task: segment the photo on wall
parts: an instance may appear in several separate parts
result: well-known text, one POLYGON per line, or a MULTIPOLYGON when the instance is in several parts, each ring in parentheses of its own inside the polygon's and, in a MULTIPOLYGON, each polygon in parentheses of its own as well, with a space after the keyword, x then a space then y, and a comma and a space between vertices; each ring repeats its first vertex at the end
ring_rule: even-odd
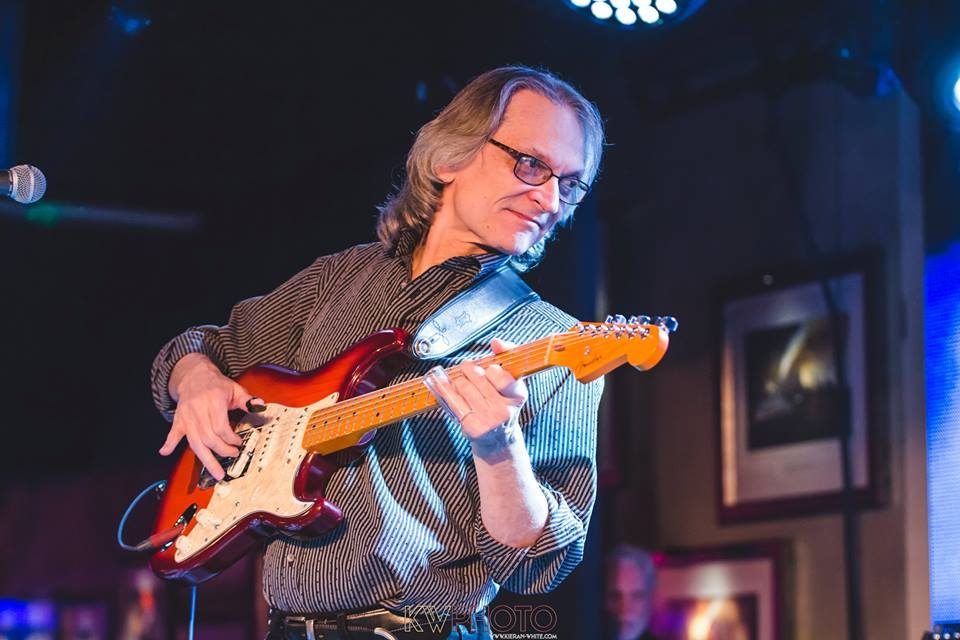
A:
MULTIPOLYGON (((753 450, 837 437, 850 431, 850 389, 848 384, 841 384, 836 373, 836 357, 832 346, 831 323, 828 317, 817 317, 812 319, 773 328, 765 328, 748 331, 744 337, 744 354, 746 363, 748 416, 747 435, 748 449, 753 450)), ((849 316, 841 314, 837 328, 845 334, 849 316)))
POLYGON ((719 297, 718 384, 718 519, 721 523, 800 516, 839 510, 842 503, 843 485, 842 438, 848 444, 851 486, 859 507, 882 506, 887 497, 886 424, 883 330, 874 321, 883 305, 880 254, 871 253, 847 258, 824 268, 775 270, 725 286, 719 297))
POLYGON ((659 640, 778 640, 789 637, 790 617, 784 607, 790 587, 791 573, 790 544, 781 540, 766 540, 750 543, 713 547, 669 550, 655 554, 657 580, 649 627, 650 636, 659 640))

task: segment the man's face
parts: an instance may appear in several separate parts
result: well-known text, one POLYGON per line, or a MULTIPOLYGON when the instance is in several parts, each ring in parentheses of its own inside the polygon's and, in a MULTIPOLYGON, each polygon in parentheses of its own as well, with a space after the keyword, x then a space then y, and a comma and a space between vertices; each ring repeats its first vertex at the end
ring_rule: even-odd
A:
POLYGON ((643 573, 635 563, 628 560, 618 559, 611 573, 607 579, 606 608, 615 626, 617 640, 633 640, 641 635, 648 625, 651 612, 653 595, 650 591, 643 573))
MULTIPOLYGON (((460 169, 438 168, 437 174, 445 183, 441 207, 434 218, 434 225, 443 229, 445 238, 463 248, 462 253, 476 253, 480 250, 492 250, 511 255, 520 255, 550 232, 563 213, 572 207, 559 201, 558 182, 554 176, 540 186, 527 185, 514 175, 516 159, 504 150, 488 143, 483 146, 470 163, 460 169)), ((503 122, 493 136, 495 140, 524 154, 533 156, 546 163, 557 176, 580 175, 584 169, 584 137, 576 115, 567 107, 558 105, 537 93, 520 89, 507 105, 503 122)))

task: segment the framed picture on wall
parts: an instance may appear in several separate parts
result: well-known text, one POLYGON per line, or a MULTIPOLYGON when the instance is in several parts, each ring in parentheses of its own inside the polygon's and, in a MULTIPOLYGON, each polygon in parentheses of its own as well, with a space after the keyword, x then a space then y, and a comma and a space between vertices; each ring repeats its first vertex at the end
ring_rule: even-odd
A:
POLYGON ((878 506, 885 501, 884 404, 883 304, 880 295, 880 256, 873 253, 838 262, 818 271, 773 271, 728 287, 720 303, 719 378, 719 520, 724 522, 796 516, 839 510, 842 505, 843 478, 840 437, 848 436, 852 485, 858 506, 878 506))
POLYGON ((739 640, 778 640, 789 637, 790 618, 784 608, 790 589, 790 548, 787 542, 775 540, 729 546, 669 551, 655 554, 657 580, 650 622, 650 633, 659 640, 699 640, 705 638, 735 638, 739 640))

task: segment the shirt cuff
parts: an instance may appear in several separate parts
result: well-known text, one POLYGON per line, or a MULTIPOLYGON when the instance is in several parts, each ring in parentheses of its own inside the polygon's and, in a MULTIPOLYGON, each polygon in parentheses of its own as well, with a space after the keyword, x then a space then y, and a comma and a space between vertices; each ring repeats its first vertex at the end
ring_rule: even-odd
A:
POLYGON ((478 550, 493 579, 499 584, 505 583, 527 559, 534 559, 563 549, 585 537, 586 531, 582 521, 575 515, 561 494, 541 485, 541 489, 547 501, 548 513, 546 524, 538 539, 530 547, 518 548, 503 544, 495 539, 484 526, 479 511, 475 523, 475 542, 478 550))
POLYGON ((217 330, 211 325, 188 330, 174 338, 163 347, 154 360, 151 369, 151 386, 154 403, 162 415, 168 422, 172 422, 176 407, 176 403, 170 395, 169 390, 169 382, 174 367, 181 358, 190 353, 202 353, 212 360, 222 371, 223 367, 219 357, 209 346, 206 330, 217 330))

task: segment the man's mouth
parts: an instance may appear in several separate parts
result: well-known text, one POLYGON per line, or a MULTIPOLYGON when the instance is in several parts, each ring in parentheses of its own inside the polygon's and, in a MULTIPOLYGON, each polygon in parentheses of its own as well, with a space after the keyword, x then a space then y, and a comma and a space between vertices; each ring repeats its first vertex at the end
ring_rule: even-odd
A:
POLYGON ((544 228, 540 221, 536 218, 511 209, 508 209, 511 213, 520 218, 524 220, 534 224, 538 229, 544 228))

